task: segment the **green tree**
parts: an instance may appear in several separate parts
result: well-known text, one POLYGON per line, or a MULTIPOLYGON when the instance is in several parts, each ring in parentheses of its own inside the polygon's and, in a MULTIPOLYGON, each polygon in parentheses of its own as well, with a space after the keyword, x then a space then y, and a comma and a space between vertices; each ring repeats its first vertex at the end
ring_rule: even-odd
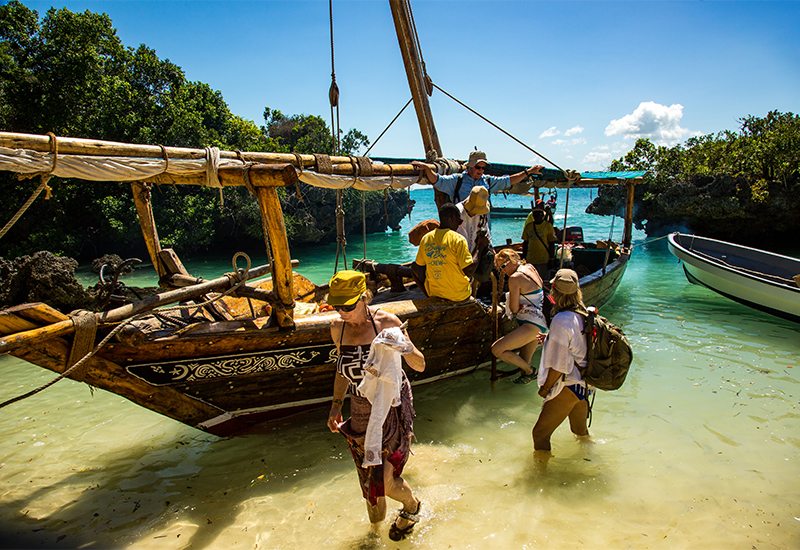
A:
MULTIPOLYGON (((108 15, 51 8, 40 21, 39 14, 16 0, 0 5, 0 125, 6 131, 71 136, 185 147, 217 146, 228 150, 333 153, 333 139, 322 117, 310 115, 285 116, 266 107, 264 127, 231 113, 221 93, 201 82, 187 82, 182 69, 143 44, 136 49, 123 46, 108 15)), ((47 201, 38 199, 0 243, 0 255, 12 256, 40 249, 76 256, 129 251, 141 253, 142 241, 128 183, 92 183, 52 178, 53 197, 47 201)), ((244 188, 225 188, 222 202, 218 191, 188 186, 162 187, 153 190, 153 206, 162 242, 189 251, 224 246, 231 236, 262 241, 259 208, 244 188)), ((9 219, 39 183, 18 180, 7 173, 0 175, 0 183, 9 199, 0 203, 0 222, 9 219)), ((352 128, 342 139, 342 154, 353 154, 370 143, 364 134, 352 128)), ((281 191, 284 204, 295 195, 281 191)), ((298 217, 294 226, 307 222, 298 217)))

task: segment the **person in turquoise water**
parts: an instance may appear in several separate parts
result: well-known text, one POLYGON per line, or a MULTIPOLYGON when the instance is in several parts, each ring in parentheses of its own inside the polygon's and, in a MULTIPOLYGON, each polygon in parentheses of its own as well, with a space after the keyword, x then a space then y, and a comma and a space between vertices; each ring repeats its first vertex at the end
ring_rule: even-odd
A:
POLYGON ((528 384, 536 378, 536 372, 531 366, 531 360, 538 345, 538 335, 548 329, 543 310, 543 281, 535 268, 521 260, 517 252, 511 249, 504 249, 499 251, 495 257, 496 269, 509 277, 509 290, 506 300, 507 309, 516 316, 518 328, 494 342, 491 349, 494 356, 507 363, 516 366, 523 372, 513 381, 518 384, 528 384))
POLYGON ((573 310, 586 311, 576 271, 561 268, 551 281, 551 295, 555 301, 554 309, 556 313, 550 324, 550 328, 546 335, 539 335, 543 347, 538 376, 539 394, 544 400, 540 414, 532 432, 535 451, 551 451, 550 437, 565 419, 569 418, 570 429, 577 436, 588 436, 587 422, 589 409, 587 399, 595 389, 582 380, 579 368, 587 365, 586 356, 587 352, 586 339, 582 332, 584 325, 583 317, 573 310))
MULTIPOLYGON (((400 476, 409 457, 415 415, 410 383, 403 371, 400 392, 400 405, 390 408, 382 426, 382 439, 381 464, 364 467, 366 453, 364 443, 373 406, 357 387, 364 377, 364 367, 373 341, 382 330, 401 326, 401 322, 394 314, 368 306, 372 296, 366 285, 365 275, 355 271, 345 270, 335 274, 329 285, 328 304, 334 307, 340 316, 331 323, 331 335, 338 352, 332 402, 327 424, 331 432, 342 434, 347 440, 357 468, 363 496, 366 500, 369 518, 375 528, 384 519, 387 511, 386 496, 402 503, 403 507, 388 534, 393 541, 401 540, 410 533, 419 519, 421 501, 414 496, 408 483, 400 476), (343 399, 350 392, 350 418, 343 422, 342 411, 343 399)), ((401 353, 407 365, 414 370, 421 372, 425 370, 425 357, 413 344, 403 328, 406 343, 401 353)))

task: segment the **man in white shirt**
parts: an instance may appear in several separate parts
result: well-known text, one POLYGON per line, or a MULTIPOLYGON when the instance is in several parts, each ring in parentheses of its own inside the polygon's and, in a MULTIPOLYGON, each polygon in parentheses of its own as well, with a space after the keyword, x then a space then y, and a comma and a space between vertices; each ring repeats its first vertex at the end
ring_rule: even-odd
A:
POLYGON ((491 243, 491 236, 489 231, 488 216, 490 209, 488 202, 489 194, 487 188, 477 184, 471 190, 467 199, 460 202, 456 205, 461 215, 462 222, 456 231, 466 239, 471 255, 480 259, 473 275, 472 288, 474 296, 480 284, 489 280, 494 263, 494 253, 491 243))

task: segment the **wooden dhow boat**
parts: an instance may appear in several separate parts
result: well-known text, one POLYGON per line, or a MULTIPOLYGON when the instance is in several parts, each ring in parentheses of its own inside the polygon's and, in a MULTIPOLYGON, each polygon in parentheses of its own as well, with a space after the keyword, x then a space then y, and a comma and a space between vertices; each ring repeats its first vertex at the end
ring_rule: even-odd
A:
MULTIPOLYGON (((7 353, 70 378, 117 394, 155 412, 216 435, 230 435, 259 422, 329 403, 335 372, 335 351, 328 326, 336 313, 325 310, 326 287, 315 285, 294 271, 278 196, 279 187, 293 187, 298 180, 321 187, 371 190, 407 188, 418 179, 411 164, 378 164, 365 157, 235 152, 127 144, 76 138, 0 133, 0 169, 25 174, 38 174, 98 181, 129 181, 148 252, 164 288, 157 295, 107 311, 65 315, 44 304, 24 304, 0 312, 0 353, 7 353), (161 248, 150 202, 150 186, 162 183, 181 185, 247 186, 258 200, 270 265, 244 269, 212 281, 200 281, 187 273, 174 251, 161 248)), ((409 374, 413 383, 430 382, 470 371, 491 361, 491 339, 515 327, 514 322, 502 320, 495 302, 470 299, 457 303, 426 297, 404 278, 407 267, 360 261, 354 266, 367 272, 376 296, 373 303, 407 321, 410 336, 427 358, 426 372, 409 374)), ((624 241, 615 253, 586 245, 585 274, 580 280, 586 302, 600 306, 610 298, 622 278, 630 254, 633 190, 642 173, 584 175, 578 180, 553 169, 537 184, 549 187, 627 185, 624 241)), ((406 1, 390 1, 426 151, 441 152, 422 83, 422 73, 412 45, 411 20, 406 1)))
POLYGON ((668 236, 668 250, 682 262, 685 274, 690 282, 700 284, 721 295, 746 305, 777 316, 800 322, 800 259, 709 238, 675 232, 668 236))

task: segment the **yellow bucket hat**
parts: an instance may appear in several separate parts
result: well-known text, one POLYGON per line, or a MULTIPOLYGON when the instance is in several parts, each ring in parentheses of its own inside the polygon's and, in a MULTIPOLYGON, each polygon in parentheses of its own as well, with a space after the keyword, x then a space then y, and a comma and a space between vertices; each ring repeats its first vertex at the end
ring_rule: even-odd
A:
POLYGON ((348 306, 354 304, 366 290, 366 278, 363 273, 351 270, 344 270, 336 273, 330 281, 328 299, 327 301, 330 306, 348 306))
POLYGON ((472 187, 468 198, 464 203, 464 208, 472 215, 484 215, 489 213, 490 209, 488 205, 488 198, 489 194, 487 188, 480 185, 472 187))

